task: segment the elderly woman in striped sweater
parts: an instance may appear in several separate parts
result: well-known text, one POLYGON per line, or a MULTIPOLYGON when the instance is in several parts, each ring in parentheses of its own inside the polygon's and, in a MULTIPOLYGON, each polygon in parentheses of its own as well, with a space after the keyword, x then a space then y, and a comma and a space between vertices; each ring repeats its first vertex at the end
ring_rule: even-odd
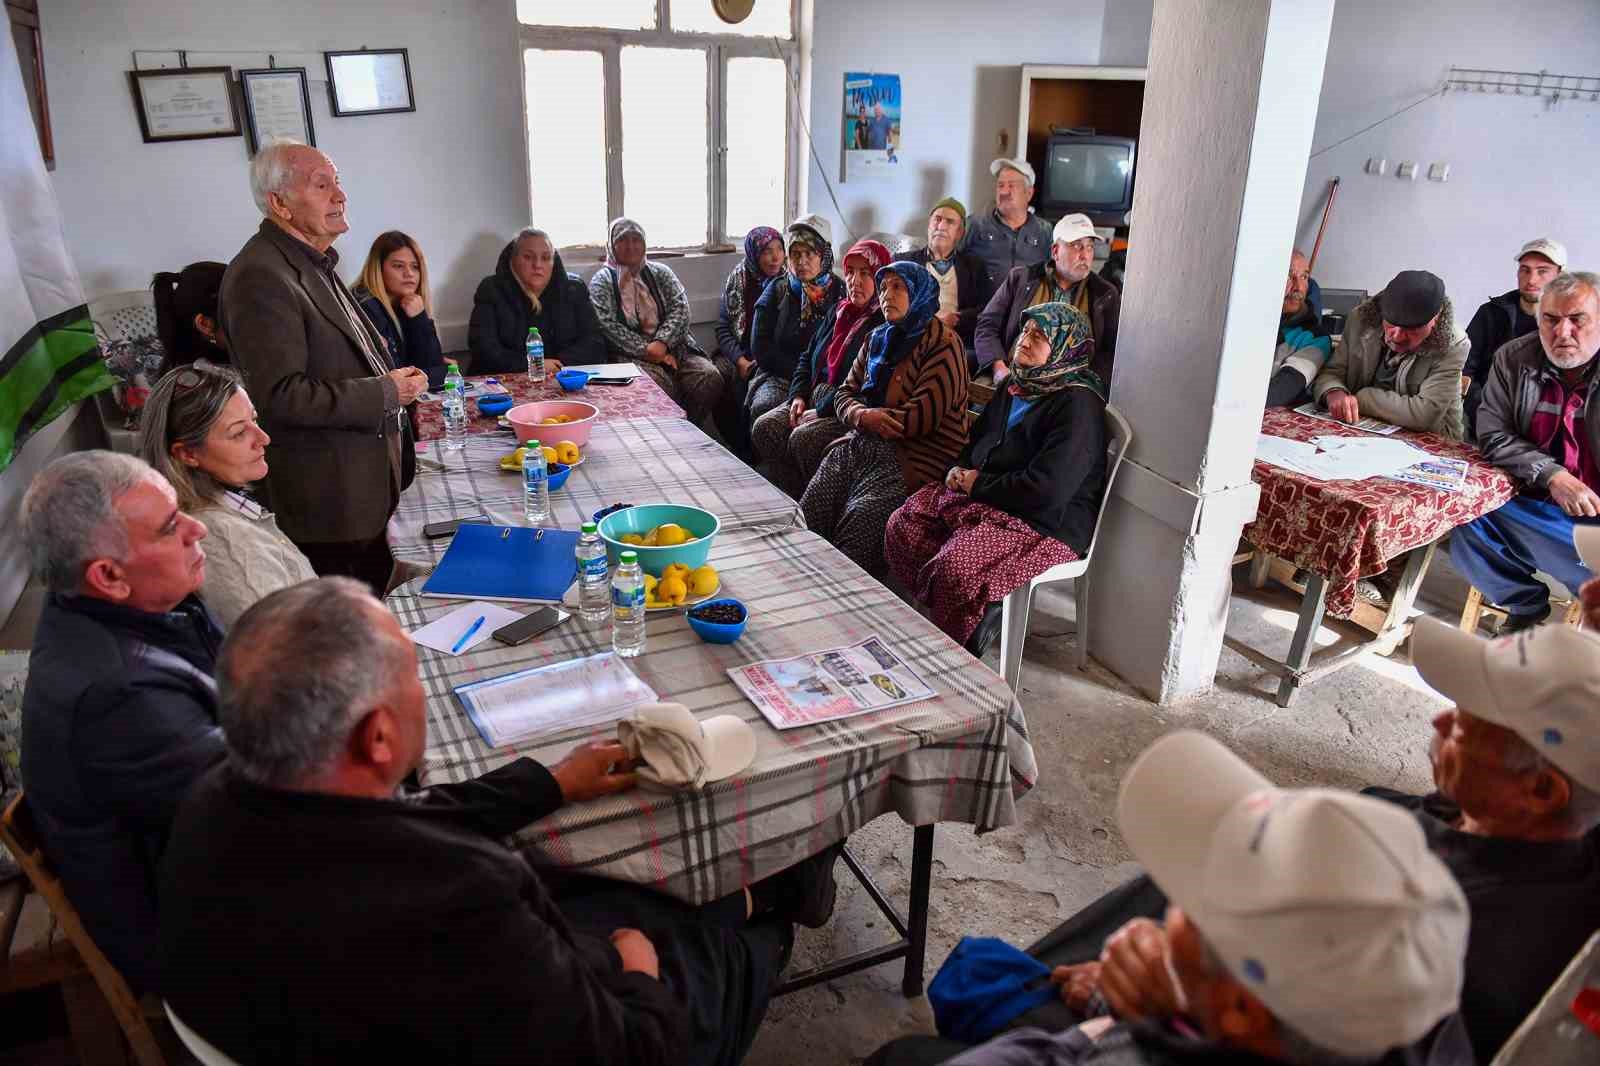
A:
POLYGON ((889 517, 917 488, 940 481, 965 443, 968 426, 968 386, 965 350, 956 331, 937 318, 940 287, 930 274, 918 264, 898 261, 880 269, 875 276, 885 323, 874 330, 838 392, 834 413, 852 431, 833 446, 799 501, 809 528, 824 536, 871 575, 884 572, 884 530, 889 517))

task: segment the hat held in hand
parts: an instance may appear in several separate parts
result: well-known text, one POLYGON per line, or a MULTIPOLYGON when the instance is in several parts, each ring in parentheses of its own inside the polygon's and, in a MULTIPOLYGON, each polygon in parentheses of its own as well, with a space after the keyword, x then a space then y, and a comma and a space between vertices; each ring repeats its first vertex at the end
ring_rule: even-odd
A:
POLYGON ((752 763, 756 753, 756 737, 749 725, 734 715, 719 715, 700 721, 681 703, 653 703, 638 707, 633 718, 618 721, 618 739, 637 764, 637 775, 642 782, 666 789, 701 789, 705 784, 736 775, 752 763))

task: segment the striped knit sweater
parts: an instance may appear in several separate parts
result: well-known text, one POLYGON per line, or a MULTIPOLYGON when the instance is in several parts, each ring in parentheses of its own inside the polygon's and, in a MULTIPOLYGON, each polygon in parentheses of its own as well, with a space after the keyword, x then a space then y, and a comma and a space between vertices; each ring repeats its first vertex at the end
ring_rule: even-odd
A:
MULTIPOLYGON (((966 442, 969 421, 967 364, 963 344, 957 333, 936 318, 931 321, 914 348, 892 372, 887 388, 884 408, 906 427, 904 437, 894 442, 899 463, 909 491, 914 492, 925 484, 941 481, 966 442)), ((861 415, 871 408, 862 400, 868 355, 864 346, 838 391, 835 416, 852 428, 859 427, 861 415)))

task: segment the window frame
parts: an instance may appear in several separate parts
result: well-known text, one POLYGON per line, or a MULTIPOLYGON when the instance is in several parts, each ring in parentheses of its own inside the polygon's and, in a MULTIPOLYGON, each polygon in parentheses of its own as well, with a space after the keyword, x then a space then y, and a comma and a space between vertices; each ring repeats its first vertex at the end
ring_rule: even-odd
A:
MULTIPOLYGON (((601 53, 606 127, 606 218, 612 219, 626 214, 623 163, 621 80, 621 50, 633 46, 704 51, 707 66, 706 95, 707 130, 706 159, 708 216, 704 243, 686 246, 652 246, 652 251, 687 253, 722 253, 735 248, 725 230, 727 207, 727 103, 724 91, 728 59, 749 57, 782 60, 786 79, 784 186, 782 225, 797 214, 801 155, 796 144, 799 64, 799 0, 790 0, 790 37, 787 41, 769 37, 679 31, 671 29, 671 0, 656 0, 657 28, 630 30, 547 26, 518 23, 518 43, 525 74, 529 51, 591 51, 601 53)), ((525 185, 533 218, 531 147, 528 140, 529 100, 523 91, 525 185)), ((562 248, 583 250, 602 246, 579 244, 562 248)))

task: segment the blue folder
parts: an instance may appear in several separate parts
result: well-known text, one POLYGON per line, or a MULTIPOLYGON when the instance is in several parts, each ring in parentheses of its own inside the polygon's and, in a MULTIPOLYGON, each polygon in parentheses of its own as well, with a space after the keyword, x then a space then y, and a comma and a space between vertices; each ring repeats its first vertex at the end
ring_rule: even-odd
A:
POLYGON ((458 528, 446 553, 420 591, 425 597, 559 603, 576 576, 575 548, 580 534, 557 529, 465 524, 458 528))

